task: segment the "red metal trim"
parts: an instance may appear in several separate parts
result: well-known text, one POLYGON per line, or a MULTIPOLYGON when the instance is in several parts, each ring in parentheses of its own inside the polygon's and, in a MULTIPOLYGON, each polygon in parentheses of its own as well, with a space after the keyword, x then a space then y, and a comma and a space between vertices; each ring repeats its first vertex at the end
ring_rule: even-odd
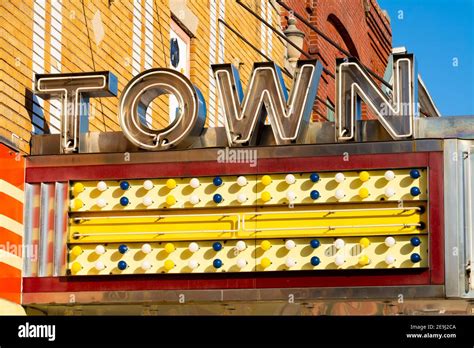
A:
POLYGON ((122 276, 62 278, 25 278, 23 286, 24 292, 98 291, 131 290, 202 289, 320 287, 423 285, 444 283, 443 200, 443 157, 441 152, 351 155, 347 161, 343 154, 338 156, 266 159, 259 159, 257 167, 251 167, 247 164, 228 164, 215 162, 186 162, 176 165, 167 163, 64 167, 58 168, 27 168, 27 182, 110 179, 185 176, 224 175, 297 171, 361 170, 366 169, 429 167, 430 179, 429 185, 430 205, 430 240, 431 246, 430 269, 392 270, 388 272, 384 270, 373 270, 365 272, 336 272, 326 271, 319 273, 298 272, 247 274, 226 274, 224 279, 222 274, 182 275, 159 275, 155 277, 145 276, 122 276))

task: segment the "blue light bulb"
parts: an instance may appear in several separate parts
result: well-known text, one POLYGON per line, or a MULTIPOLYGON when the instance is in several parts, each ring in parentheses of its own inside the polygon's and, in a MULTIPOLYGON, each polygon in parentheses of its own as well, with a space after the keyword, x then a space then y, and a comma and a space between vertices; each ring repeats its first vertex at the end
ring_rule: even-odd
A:
POLYGON ((215 259, 213 262, 213 266, 217 269, 221 267, 222 267, 223 264, 221 260, 219 259, 215 259))
POLYGON ((212 246, 213 250, 216 251, 220 251, 222 248, 222 244, 219 242, 214 242, 212 246))
POLYGON ((320 241, 316 239, 312 239, 310 243, 311 247, 316 249, 317 248, 320 246, 320 241))
POLYGON ((124 261, 119 261, 118 264, 118 268, 121 270, 125 270, 127 267, 127 263, 124 261))
POLYGON ((125 191, 126 190, 128 190, 130 186, 130 184, 126 181, 122 181, 120 184, 120 188, 125 191))
POLYGON ((120 202, 121 205, 123 206, 127 206, 129 203, 129 199, 126 197, 121 197, 120 202))
POLYGON ((218 176, 213 179, 213 184, 218 187, 222 185, 223 181, 221 177, 218 176))
POLYGON ((316 173, 312 173, 310 176, 310 180, 314 183, 318 182, 320 180, 320 176, 316 173))
POLYGON ((320 196, 319 191, 315 190, 312 190, 310 194, 311 199, 315 200, 319 198, 320 196))
POLYGON ((414 179, 416 179, 420 177, 421 175, 419 171, 420 170, 414 169, 413 168, 410 172, 410 177, 414 179))
POLYGON ((421 256, 417 253, 413 253, 410 258, 413 263, 416 263, 421 261, 421 256))
POLYGON ((223 199, 222 196, 223 195, 218 194, 214 194, 213 199, 214 202, 217 203, 221 203, 223 199))
POLYGON ((123 244, 122 244, 118 247, 118 251, 122 254, 125 254, 128 250, 128 249, 127 245, 123 244))
POLYGON ((412 187, 410 190, 411 195, 413 196, 417 196, 421 194, 421 192, 419 188, 417 187, 412 187))
POLYGON ((311 265, 316 266, 320 264, 320 260, 319 257, 315 256, 314 255, 311 259, 311 265))
POLYGON ((410 241, 413 246, 415 246, 415 247, 420 245, 421 243, 421 241, 419 237, 412 237, 410 241))

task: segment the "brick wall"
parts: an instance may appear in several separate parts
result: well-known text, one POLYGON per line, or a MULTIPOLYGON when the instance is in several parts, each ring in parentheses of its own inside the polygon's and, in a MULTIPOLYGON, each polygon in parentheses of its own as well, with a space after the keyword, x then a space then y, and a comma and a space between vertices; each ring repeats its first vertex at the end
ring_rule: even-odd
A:
MULTIPOLYGON (((344 49, 359 59, 364 64, 376 72, 379 76, 383 76, 391 50, 392 39, 390 23, 375 0, 287 0, 286 3, 344 49)), ((335 61, 337 57, 346 57, 320 36, 299 23, 298 27, 306 33, 305 44, 309 53, 320 59, 325 67, 334 75, 335 69, 335 61)), ((319 86, 318 95, 322 100, 328 100, 334 105, 335 84, 332 76, 323 72, 322 80, 319 86)), ((322 102, 316 101, 314 119, 321 120, 320 115, 327 116, 326 106, 322 102)), ((363 118, 372 118, 373 116, 363 106, 363 118)), ((285 11, 281 20, 285 22, 287 13, 285 11)))

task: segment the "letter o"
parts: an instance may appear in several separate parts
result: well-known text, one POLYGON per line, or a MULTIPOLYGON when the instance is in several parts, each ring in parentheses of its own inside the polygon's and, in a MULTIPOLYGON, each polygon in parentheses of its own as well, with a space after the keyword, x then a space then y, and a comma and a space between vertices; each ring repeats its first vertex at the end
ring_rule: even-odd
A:
POLYGON ((126 86, 120 98, 119 111, 119 121, 124 134, 134 145, 147 150, 163 150, 178 146, 182 148, 189 147, 201 135, 206 117, 206 108, 203 96, 197 87, 192 84, 187 77, 175 70, 163 68, 158 68, 145 71, 134 77, 126 86), (173 122, 163 129, 152 129, 141 123, 139 110, 146 110, 153 100, 163 94, 173 94, 177 99, 181 111, 173 122))

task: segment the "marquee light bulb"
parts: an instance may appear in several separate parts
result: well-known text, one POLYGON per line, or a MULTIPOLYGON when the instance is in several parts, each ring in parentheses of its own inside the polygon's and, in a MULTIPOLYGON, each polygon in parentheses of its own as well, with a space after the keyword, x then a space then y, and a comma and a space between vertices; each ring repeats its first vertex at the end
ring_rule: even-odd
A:
POLYGON ((126 197, 121 197, 119 203, 120 201, 120 205, 125 207, 126 206, 129 204, 129 199, 126 197))
POLYGON ((188 262, 188 266, 191 270, 195 270, 194 269, 198 268, 199 264, 197 260, 191 260, 188 262))
POLYGON ((313 256, 310 261, 310 262, 312 266, 316 266, 320 264, 320 260, 319 257, 315 256, 313 256))
POLYGON ((195 205, 199 203, 200 201, 199 197, 197 195, 193 195, 189 198, 191 199, 189 200, 192 205, 195 205))
POLYGON ((261 183, 265 186, 267 186, 271 184, 272 183, 272 179, 271 176, 267 175, 264 175, 261 179, 261 183))
POLYGON ((144 254, 148 254, 151 253, 152 249, 151 245, 147 243, 146 243, 142 245, 141 250, 144 254))
POLYGON ((318 182, 320 180, 320 176, 316 173, 312 173, 310 176, 310 180, 314 183, 318 182))
POLYGON ((189 183, 192 188, 195 189, 199 187, 200 185, 200 180, 197 178, 192 178, 189 183))
POLYGON ((97 198, 96 204, 99 208, 103 208, 107 205, 107 201, 103 198, 99 198, 98 200, 97 198))
POLYGON ((218 259, 215 259, 213 262, 213 264, 214 268, 218 269, 222 267, 223 263, 222 260, 218 259))
POLYGON ((246 243, 244 242, 246 241, 238 241, 236 244, 236 249, 241 252, 242 251, 244 251, 247 247, 246 243))
POLYGON ((168 271, 172 270, 175 267, 175 263, 171 260, 166 260, 164 264, 164 268, 168 271))
POLYGON ((240 258, 236 261, 236 265, 241 269, 243 268, 247 265, 247 261, 245 260, 246 259, 240 258))
POLYGON ((296 179, 294 175, 292 174, 287 174, 285 178, 285 182, 289 185, 291 185, 295 183, 296 181, 296 179))
POLYGON ((391 247, 395 245, 396 244, 396 240, 392 237, 390 236, 386 238, 384 242, 387 247, 391 247))
POLYGON ((271 263, 270 259, 266 258, 262 258, 260 263, 261 267, 265 269, 266 268, 270 266, 271 264, 271 263))
POLYGON ((412 246, 416 246, 415 247, 420 245, 421 243, 421 242, 420 238, 415 236, 416 237, 412 237, 410 240, 410 244, 411 242, 412 246))
POLYGON ((153 203, 153 201, 151 197, 147 196, 145 196, 142 201, 143 205, 146 206, 151 206, 153 203))
POLYGON ((384 193, 387 198, 389 198, 393 197, 396 193, 395 189, 391 187, 388 187, 386 188, 384 193))
POLYGON ((124 244, 121 244, 118 248, 119 253, 124 254, 128 251, 128 246, 124 244))
POLYGON ((121 270, 125 270, 128 266, 126 262, 124 261, 119 261, 117 265, 118 269, 121 270))
POLYGON ((246 195, 242 193, 243 194, 239 194, 237 197, 237 201, 240 203, 245 203, 247 201, 247 197, 246 195))
POLYGON ((100 271, 106 268, 105 267, 105 266, 103 262, 99 261, 98 260, 95 264, 95 266, 94 266, 96 270, 100 271))
POLYGON ((410 190, 411 195, 415 197, 421 194, 421 192, 419 188, 417 187, 412 187, 410 190))
POLYGON ((221 243, 219 242, 214 242, 212 246, 213 250, 217 252, 221 250, 223 247, 221 243))
POLYGON ((75 199, 73 203, 73 206, 75 210, 80 209, 84 207, 84 205, 83 201, 79 199, 75 199))
POLYGON ((144 260, 141 264, 141 266, 142 270, 146 271, 150 269, 152 266, 150 262, 146 260, 144 260))
POLYGON ((420 262, 421 261, 421 257, 418 253, 414 253, 410 256, 410 260, 414 263, 420 262))
POLYGON ((174 244, 172 243, 167 243, 164 248, 167 253, 169 254, 175 251, 176 249, 174 244))
POLYGON ((222 185, 223 183, 223 181, 221 177, 218 176, 214 178, 213 181, 214 186, 218 187, 222 185))
POLYGON ((71 250, 71 254, 75 257, 77 257, 82 254, 83 250, 80 246, 74 246, 71 250))
POLYGON ((82 266, 79 262, 75 262, 71 265, 71 269, 72 273, 76 274, 77 273, 82 270, 82 266))
POLYGON ((188 247, 188 250, 193 253, 197 252, 199 249, 199 245, 195 242, 191 242, 188 247))
POLYGON ((359 173, 359 177, 360 181, 365 182, 369 180, 370 179, 370 175, 367 171, 363 171, 359 173))
POLYGON ((312 190, 310 194, 311 199, 315 200, 319 198, 320 196, 320 195, 319 191, 315 190, 312 190))
POLYGON ((177 185, 177 183, 175 179, 171 179, 171 178, 166 181, 166 187, 170 190, 174 189, 177 185))
POLYGON ((120 184, 120 188, 125 191, 129 189, 130 185, 127 181, 122 181, 120 184))
POLYGON ((248 181, 247 181, 246 177, 242 176, 239 176, 237 179, 237 184, 242 187, 247 185, 248 181))
POLYGON ((216 193, 215 195, 214 193, 213 200, 216 204, 217 204, 221 203, 223 200, 223 198, 221 194, 216 193))
POLYGON ((266 240, 262 241, 260 246, 262 249, 262 250, 266 251, 270 249, 272 245, 270 241, 266 240))
POLYGON ((288 191, 286 195, 288 200, 291 202, 295 201, 297 197, 296 196, 295 192, 291 191, 288 191))
POLYGON ((168 195, 166 199, 166 201, 167 205, 171 206, 175 204, 176 202, 176 198, 172 195, 168 195))
POLYGON ((73 185, 73 191, 75 195, 77 195, 85 190, 85 186, 82 183, 78 182, 73 185))
POLYGON ((267 202, 271 200, 272 196, 271 195, 268 191, 264 191, 263 193, 262 191, 261 198, 263 202, 267 202))
POLYGON ((336 239, 334 243, 334 247, 338 250, 342 249, 343 247, 344 249, 345 243, 343 239, 336 239))
POLYGON ((359 191, 359 196, 363 199, 367 198, 370 194, 368 189, 366 188, 361 188, 359 191))
POLYGON ((364 237, 360 239, 359 244, 360 244, 362 248, 367 248, 371 243, 369 239, 365 237, 364 237))
POLYGON ((106 250, 104 246, 102 245, 97 245, 95 248, 95 253, 99 255, 101 255, 105 254, 106 250))
POLYGON ((360 255, 358 262, 360 266, 365 266, 369 264, 370 262, 370 260, 368 256, 366 255, 362 255, 361 257, 360 255))
POLYGON ((410 177, 414 179, 416 179, 420 177, 421 175, 419 171, 420 170, 414 169, 413 168, 410 172, 410 177))
POLYGON ((152 181, 150 180, 145 180, 143 184, 143 188, 148 191, 153 189, 154 185, 152 181))
POLYGON ((296 247, 296 243, 294 241, 290 239, 285 242, 285 246, 287 250, 291 250, 295 248, 296 247))
POLYGON ((96 186, 97 190, 98 190, 102 192, 107 190, 108 188, 108 187, 105 181, 99 181, 96 186))
POLYGON ((344 264, 345 260, 345 259, 344 255, 336 255, 335 258, 335 264, 338 266, 342 266, 344 264))
POLYGON ((384 178, 388 181, 390 181, 394 179, 395 177, 395 173, 393 171, 389 170, 387 170, 384 174, 384 178))
POLYGON ((310 244, 312 248, 316 249, 317 248, 320 246, 320 241, 318 239, 314 239, 312 240, 311 240, 310 244))
POLYGON ((339 174, 338 172, 335 176, 335 181, 339 183, 340 183, 344 182, 345 178, 344 174, 339 172, 339 174))
POLYGON ((285 264, 288 268, 294 267, 297 263, 297 261, 293 258, 290 257, 286 259, 285 264))
POLYGON ((389 256, 388 254, 385 258, 385 262, 389 265, 391 265, 395 262, 395 258, 394 256, 389 254, 389 256))
POLYGON ((338 200, 339 200, 343 199, 346 195, 344 190, 340 189, 336 190, 335 194, 335 198, 338 200))

